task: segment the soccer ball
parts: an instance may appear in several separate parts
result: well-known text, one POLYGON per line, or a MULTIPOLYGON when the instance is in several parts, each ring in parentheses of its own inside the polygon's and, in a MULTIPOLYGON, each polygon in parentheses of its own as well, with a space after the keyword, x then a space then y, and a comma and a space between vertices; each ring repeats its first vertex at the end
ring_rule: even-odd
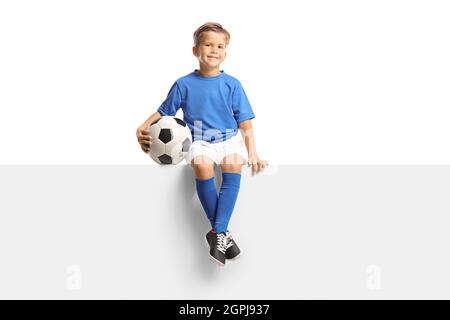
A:
POLYGON ((171 116, 163 116, 149 126, 150 135, 153 139, 149 152, 150 155, 153 160, 160 164, 177 164, 183 160, 185 155, 188 151, 192 143, 192 137, 190 129, 184 121, 178 118, 171 116))

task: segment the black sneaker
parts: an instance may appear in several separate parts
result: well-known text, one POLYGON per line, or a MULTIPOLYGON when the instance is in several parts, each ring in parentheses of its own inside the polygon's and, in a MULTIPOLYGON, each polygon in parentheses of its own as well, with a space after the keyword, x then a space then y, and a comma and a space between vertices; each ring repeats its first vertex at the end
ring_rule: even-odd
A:
POLYGON ((213 260, 221 265, 225 265, 226 258, 227 242, 226 234, 224 232, 220 233, 215 233, 210 246, 210 255, 213 260))
POLYGON ((216 236, 216 232, 212 229, 206 234, 206 241, 210 249, 213 245, 213 241, 216 236))
POLYGON ((226 255, 226 259, 232 260, 235 259, 239 258, 240 254, 240 250, 232 236, 230 232, 228 230, 226 233, 227 244, 226 255))

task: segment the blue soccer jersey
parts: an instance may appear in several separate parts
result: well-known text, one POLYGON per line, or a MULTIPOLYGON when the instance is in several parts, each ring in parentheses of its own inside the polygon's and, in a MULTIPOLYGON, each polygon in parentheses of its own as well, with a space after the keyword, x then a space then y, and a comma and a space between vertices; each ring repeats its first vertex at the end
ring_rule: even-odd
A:
POLYGON ((170 90, 166 99, 157 110, 163 115, 175 116, 180 107, 183 111, 183 119, 189 127, 193 136, 193 140, 204 140, 213 143, 226 140, 237 134, 239 123, 255 117, 248 99, 240 82, 236 79, 221 71, 219 75, 211 77, 206 77, 199 74, 197 70, 179 79, 175 82, 170 90))

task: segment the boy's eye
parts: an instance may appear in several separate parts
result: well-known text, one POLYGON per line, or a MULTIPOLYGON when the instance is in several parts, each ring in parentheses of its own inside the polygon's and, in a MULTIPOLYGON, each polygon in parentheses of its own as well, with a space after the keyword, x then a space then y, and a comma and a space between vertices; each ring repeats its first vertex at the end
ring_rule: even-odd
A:
MULTIPOLYGON (((209 44, 204 44, 205 47, 209 47, 213 45, 211 44, 207 43, 209 44)), ((218 48, 220 49, 224 49, 224 46, 223 45, 219 45, 218 48)))

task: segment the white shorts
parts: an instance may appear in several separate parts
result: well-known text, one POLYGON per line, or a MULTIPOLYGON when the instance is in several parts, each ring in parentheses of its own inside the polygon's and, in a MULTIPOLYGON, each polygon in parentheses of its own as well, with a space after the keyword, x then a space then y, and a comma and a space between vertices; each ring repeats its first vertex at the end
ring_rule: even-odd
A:
POLYGON ((197 140, 193 142, 186 156, 186 160, 188 164, 191 164, 192 159, 196 157, 201 155, 206 156, 214 161, 215 164, 220 164, 225 156, 232 154, 237 154, 243 157, 246 162, 248 158, 244 149, 245 147, 244 142, 240 134, 238 133, 231 138, 221 142, 214 143, 210 143, 206 141, 201 140, 197 140))

